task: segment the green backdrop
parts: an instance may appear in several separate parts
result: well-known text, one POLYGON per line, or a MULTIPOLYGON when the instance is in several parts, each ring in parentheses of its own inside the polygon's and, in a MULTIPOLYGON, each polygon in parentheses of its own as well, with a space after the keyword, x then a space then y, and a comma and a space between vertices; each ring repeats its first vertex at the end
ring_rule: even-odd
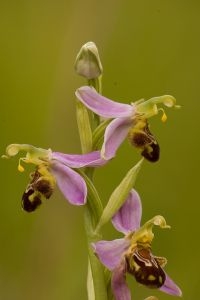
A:
MULTIPOLYGON (((136 100, 164 94, 171 94, 177 98, 177 102, 182 106, 181 110, 168 110, 168 121, 163 125, 159 116, 151 120, 151 129, 159 141, 161 149, 161 160, 155 164, 145 162, 135 185, 143 200, 143 222, 158 214, 162 214, 171 226, 170 230, 155 229, 154 254, 169 258, 166 270, 182 289, 184 300, 198 299, 199 271, 199 187, 199 128, 200 44, 200 2, 193 0, 128 0, 76 1, 68 0, 47 1, 32 0, 6 1, 2 0, 0 6, 0 29, 1 33, 0 62, 1 68, 0 109, 0 152, 4 155, 5 147, 11 143, 28 143, 41 147, 69 153, 80 153, 80 148, 75 113, 75 89, 85 83, 84 79, 77 76, 73 70, 75 57, 83 43, 92 40, 97 44, 104 68, 103 87, 104 95, 121 102, 129 103, 136 100)), ((17 158, 9 161, 1 160, 0 249, 0 299, 5 300, 47 300, 86 299, 86 287, 87 255, 83 224, 83 208, 73 207, 65 201, 58 190, 52 198, 33 214, 22 212, 20 200, 28 181, 29 168, 21 175, 17 170, 17 158)), ((96 182, 99 192, 105 203, 113 190, 131 166, 139 160, 140 156, 126 141, 118 152, 117 158, 96 172, 96 182)), ((139 286, 132 277, 127 278, 132 291, 133 299, 142 299, 152 294, 163 300, 171 299, 171 296, 139 286)), ((120 237, 110 224, 104 227, 104 239, 120 237)))

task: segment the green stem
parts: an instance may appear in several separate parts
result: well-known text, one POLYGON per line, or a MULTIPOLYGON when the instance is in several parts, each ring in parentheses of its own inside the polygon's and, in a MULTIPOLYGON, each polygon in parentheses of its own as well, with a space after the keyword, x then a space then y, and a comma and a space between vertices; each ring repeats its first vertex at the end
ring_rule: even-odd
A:
POLYGON ((102 214, 103 209, 102 204, 97 191, 91 179, 82 171, 78 169, 78 171, 84 179, 87 185, 88 194, 87 199, 87 203, 85 207, 84 216, 85 229, 87 237, 88 247, 89 259, 89 263, 91 270, 91 274, 88 273, 88 278, 90 275, 91 281, 91 285, 87 284, 88 289, 90 288, 92 290, 88 290, 88 294, 89 299, 94 296, 96 300, 108 300, 107 293, 107 286, 105 278, 104 269, 102 265, 94 253, 92 247, 92 243, 100 239, 100 235, 95 233, 94 231, 99 221, 102 214))
MULTIPOLYGON (((90 263, 93 286, 94 290, 95 300, 107 300, 107 291, 103 267, 101 263, 99 261, 97 257, 96 257, 92 248, 92 242, 95 242, 96 238, 94 235, 93 230, 92 219, 91 212, 88 206, 89 205, 86 205, 84 217, 85 223, 85 228, 87 236, 88 242, 89 263, 90 263)), ((87 293, 90 294, 90 292, 87 293)))
MULTIPOLYGON (((88 81, 88 85, 93 87, 95 88, 97 92, 101 94, 102 92, 102 76, 97 77, 99 78, 89 79, 88 81)), ((94 119, 93 120, 95 126, 93 127, 96 128, 100 123, 100 117, 94 113, 93 116, 94 119)))
POLYGON ((96 128, 93 132, 93 138, 92 136, 93 144, 93 150, 98 149, 98 148, 102 142, 104 137, 104 133, 106 128, 111 121, 111 119, 108 119, 104 121, 97 127, 96 128))
MULTIPOLYGON (((93 182, 93 176, 94 168, 85 168, 85 171, 78 170, 78 171, 84 179, 87 185, 88 194, 87 197, 87 204, 85 205, 84 216, 85 229, 87 237, 89 259, 88 266, 88 277, 87 281, 88 297, 89 300, 108 300, 107 291, 107 286, 104 272, 104 268, 94 253, 92 247, 92 243, 96 241, 100 238, 99 233, 97 235, 94 231, 101 217, 103 210, 102 204, 93 182)), ((95 114, 91 114, 87 109, 83 107, 82 103, 77 105, 77 116, 78 126, 82 149, 83 153, 88 152, 93 150, 92 137, 92 131, 98 127, 100 123, 100 118, 95 114)), ((88 80, 88 84, 96 89, 100 94, 102 89, 101 82, 101 75, 99 78, 88 80)))
POLYGON ((102 265, 97 258, 94 253, 90 246, 88 244, 89 257, 91 268, 92 275, 94 288, 95 300, 107 300, 107 290, 104 275, 104 271, 102 265))
POLYGON ((90 114, 91 114, 87 109, 80 101, 76 101, 76 110, 77 122, 79 133, 80 140, 81 144, 82 153, 88 153, 88 152, 92 151, 92 131, 90 123, 90 114))
POLYGON ((79 173, 84 179, 87 185, 88 194, 87 197, 87 204, 89 211, 90 219, 92 220, 93 228, 95 228, 99 221, 103 211, 103 207, 101 201, 101 200, 95 187, 92 181, 83 171, 79 170, 77 170, 79 173))
POLYGON ((89 79, 88 81, 88 85, 94 87, 98 93, 102 94, 102 76, 97 77, 99 78, 89 79))

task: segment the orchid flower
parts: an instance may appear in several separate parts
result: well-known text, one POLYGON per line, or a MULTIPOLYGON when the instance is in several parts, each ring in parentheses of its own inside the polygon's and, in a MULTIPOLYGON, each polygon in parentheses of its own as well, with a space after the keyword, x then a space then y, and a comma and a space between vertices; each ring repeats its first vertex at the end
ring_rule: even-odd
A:
POLYGON ((21 162, 29 164, 34 164, 36 168, 35 172, 31 173, 31 180, 27 187, 27 188, 22 197, 22 206, 25 211, 32 212, 42 203, 42 200, 47 199, 52 195, 56 183, 66 199, 73 205, 82 205, 86 203, 87 191, 87 187, 84 180, 77 172, 73 170, 74 168, 91 167, 97 167, 105 164, 105 160, 101 159, 99 151, 96 151, 81 155, 75 154, 66 154, 58 152, 54 152, 50 149, 37 148, 31 145, 25 144, 11 144, 6 149, 6 154, 2 157, 7 158, 15 156, 21 151, 26 152, 26 156, 19 159, 18 170, 23 173, 24 168, 21 164, 21 162))
POLYGON ((131 190, 126 201, 112 219, 112 222, 115 228, 120 232, 124 233, 124 238, 122 238, 110 241, 99 241, 92 244, 94 251, 104 266, 106 266, 112 273, 111 286, 116 300, 130 300, 131 296, 130 291, 126 283, 126 272, 134 276, 137 282, 151 288, 157 288, 164 292, 172 295, 181 296, 182 293, 180 289, 165 272, 163 268, 167 262, 166 258, 154 256, 151 250, 151 245, 154 235, 151 228, 155 225, 165 228, 169 227, 166 223, 165 219, 161 216, 156 216, 140 227, 140 223, 142 211, 141 203, 139 195, 135 190, 131 190))
POLYGON ((175 106, 176 101, 174 97, 167 95, 152 98, 146 101, 142 100, 129 104, 119 103, 111 100, 99 94, 92 88, 88 86, 84 86, 76 90, 76 97, 88 108, 96 114, 105 118, 114 118, 107 127, 104 136, 104 140, 101 151, 102 158, 109 159, 114 157, 118 148, 127 136, 132 145, 139 149, 142 155, 149 161, 154 162, 159 159, 160 148, 154 136, 150 131, 147 119, 155 115, 160 111, 163 111, 162 119, 163 123, 167 118, 163 109, 157 107, 157 104, 161 103, 168 107, 175 106))

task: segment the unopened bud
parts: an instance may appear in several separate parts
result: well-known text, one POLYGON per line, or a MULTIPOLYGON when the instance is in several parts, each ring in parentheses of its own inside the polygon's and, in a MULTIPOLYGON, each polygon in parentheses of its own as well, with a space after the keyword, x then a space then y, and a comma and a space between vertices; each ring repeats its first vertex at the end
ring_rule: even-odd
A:
POLYGON ((95 43, 91 42, 88 42, 82 46, 76 58, 75 65, 75 69, 78 74, 88 79, 93 79, 97 78, 102 74, 103 70, 103 68, 100 59, 97 47, 96 47, 95 43))

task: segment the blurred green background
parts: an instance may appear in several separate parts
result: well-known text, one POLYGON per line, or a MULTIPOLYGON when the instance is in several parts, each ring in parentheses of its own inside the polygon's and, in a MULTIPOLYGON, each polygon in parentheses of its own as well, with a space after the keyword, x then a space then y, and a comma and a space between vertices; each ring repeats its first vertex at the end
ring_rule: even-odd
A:
MULTIPOLYGON (((168 110, 168 120, 164 125, 158 116, 151 120, 151 129, 159 141, 161 149, 161 160, 155 164, 145 162, 136 183, 136 188, 140 193, 143 203, 143 222, 158 214, 164 215, 168 223, 172 226, 171 230, 155 229, 155 239, 153 245, 155 255, 165 256, 169 259, 166 270, 182 289, 184 300, 199 299, 199 210, 199 132, 200 40, 200 2, 193 0, 144 0, 76 1, 68 0, 47 1, 31 0, 8 1, 2 0, 0 5, 1 41, 0 53, 1 77, 0 99, 1 107, 0 119, 1 155, 9 143, 28 143, 41 147, 69 153, 81 153, 76 122, 74 90, 86 82, 74 73, 74 59, 83 43, 93 40, 98 46, 104 68, 103 87, 103 94, 118 101, 127 103, 140 99, 165 94, 172 94, 182 106, 181 110, 168 110)), ((0 249, 0 300, 42 300, 87 299, 85 284, 86 280, 87 262, 86 242, 83 225, 83 208, 73 207, 65 201, 58 190, 52 198, 33 214, 27 214, 21 210, 21 196, 28 182, 29 167, 22 175, 17 170, 17 158, 9 161, 1 160, 0 249)), ((118 152, 117 158, 96 172, 96 185, 105 204, 109 196, 125 174, 141 157, 126 141, 118 152)), ((152 294, 163 300, 171 299, 171 296, 139 286, 132 277, 128 277, 133 299, 142 299, 152 294)), ((109 224, 104 229, 104 239, 110 239, 120 236, 109 224)))

